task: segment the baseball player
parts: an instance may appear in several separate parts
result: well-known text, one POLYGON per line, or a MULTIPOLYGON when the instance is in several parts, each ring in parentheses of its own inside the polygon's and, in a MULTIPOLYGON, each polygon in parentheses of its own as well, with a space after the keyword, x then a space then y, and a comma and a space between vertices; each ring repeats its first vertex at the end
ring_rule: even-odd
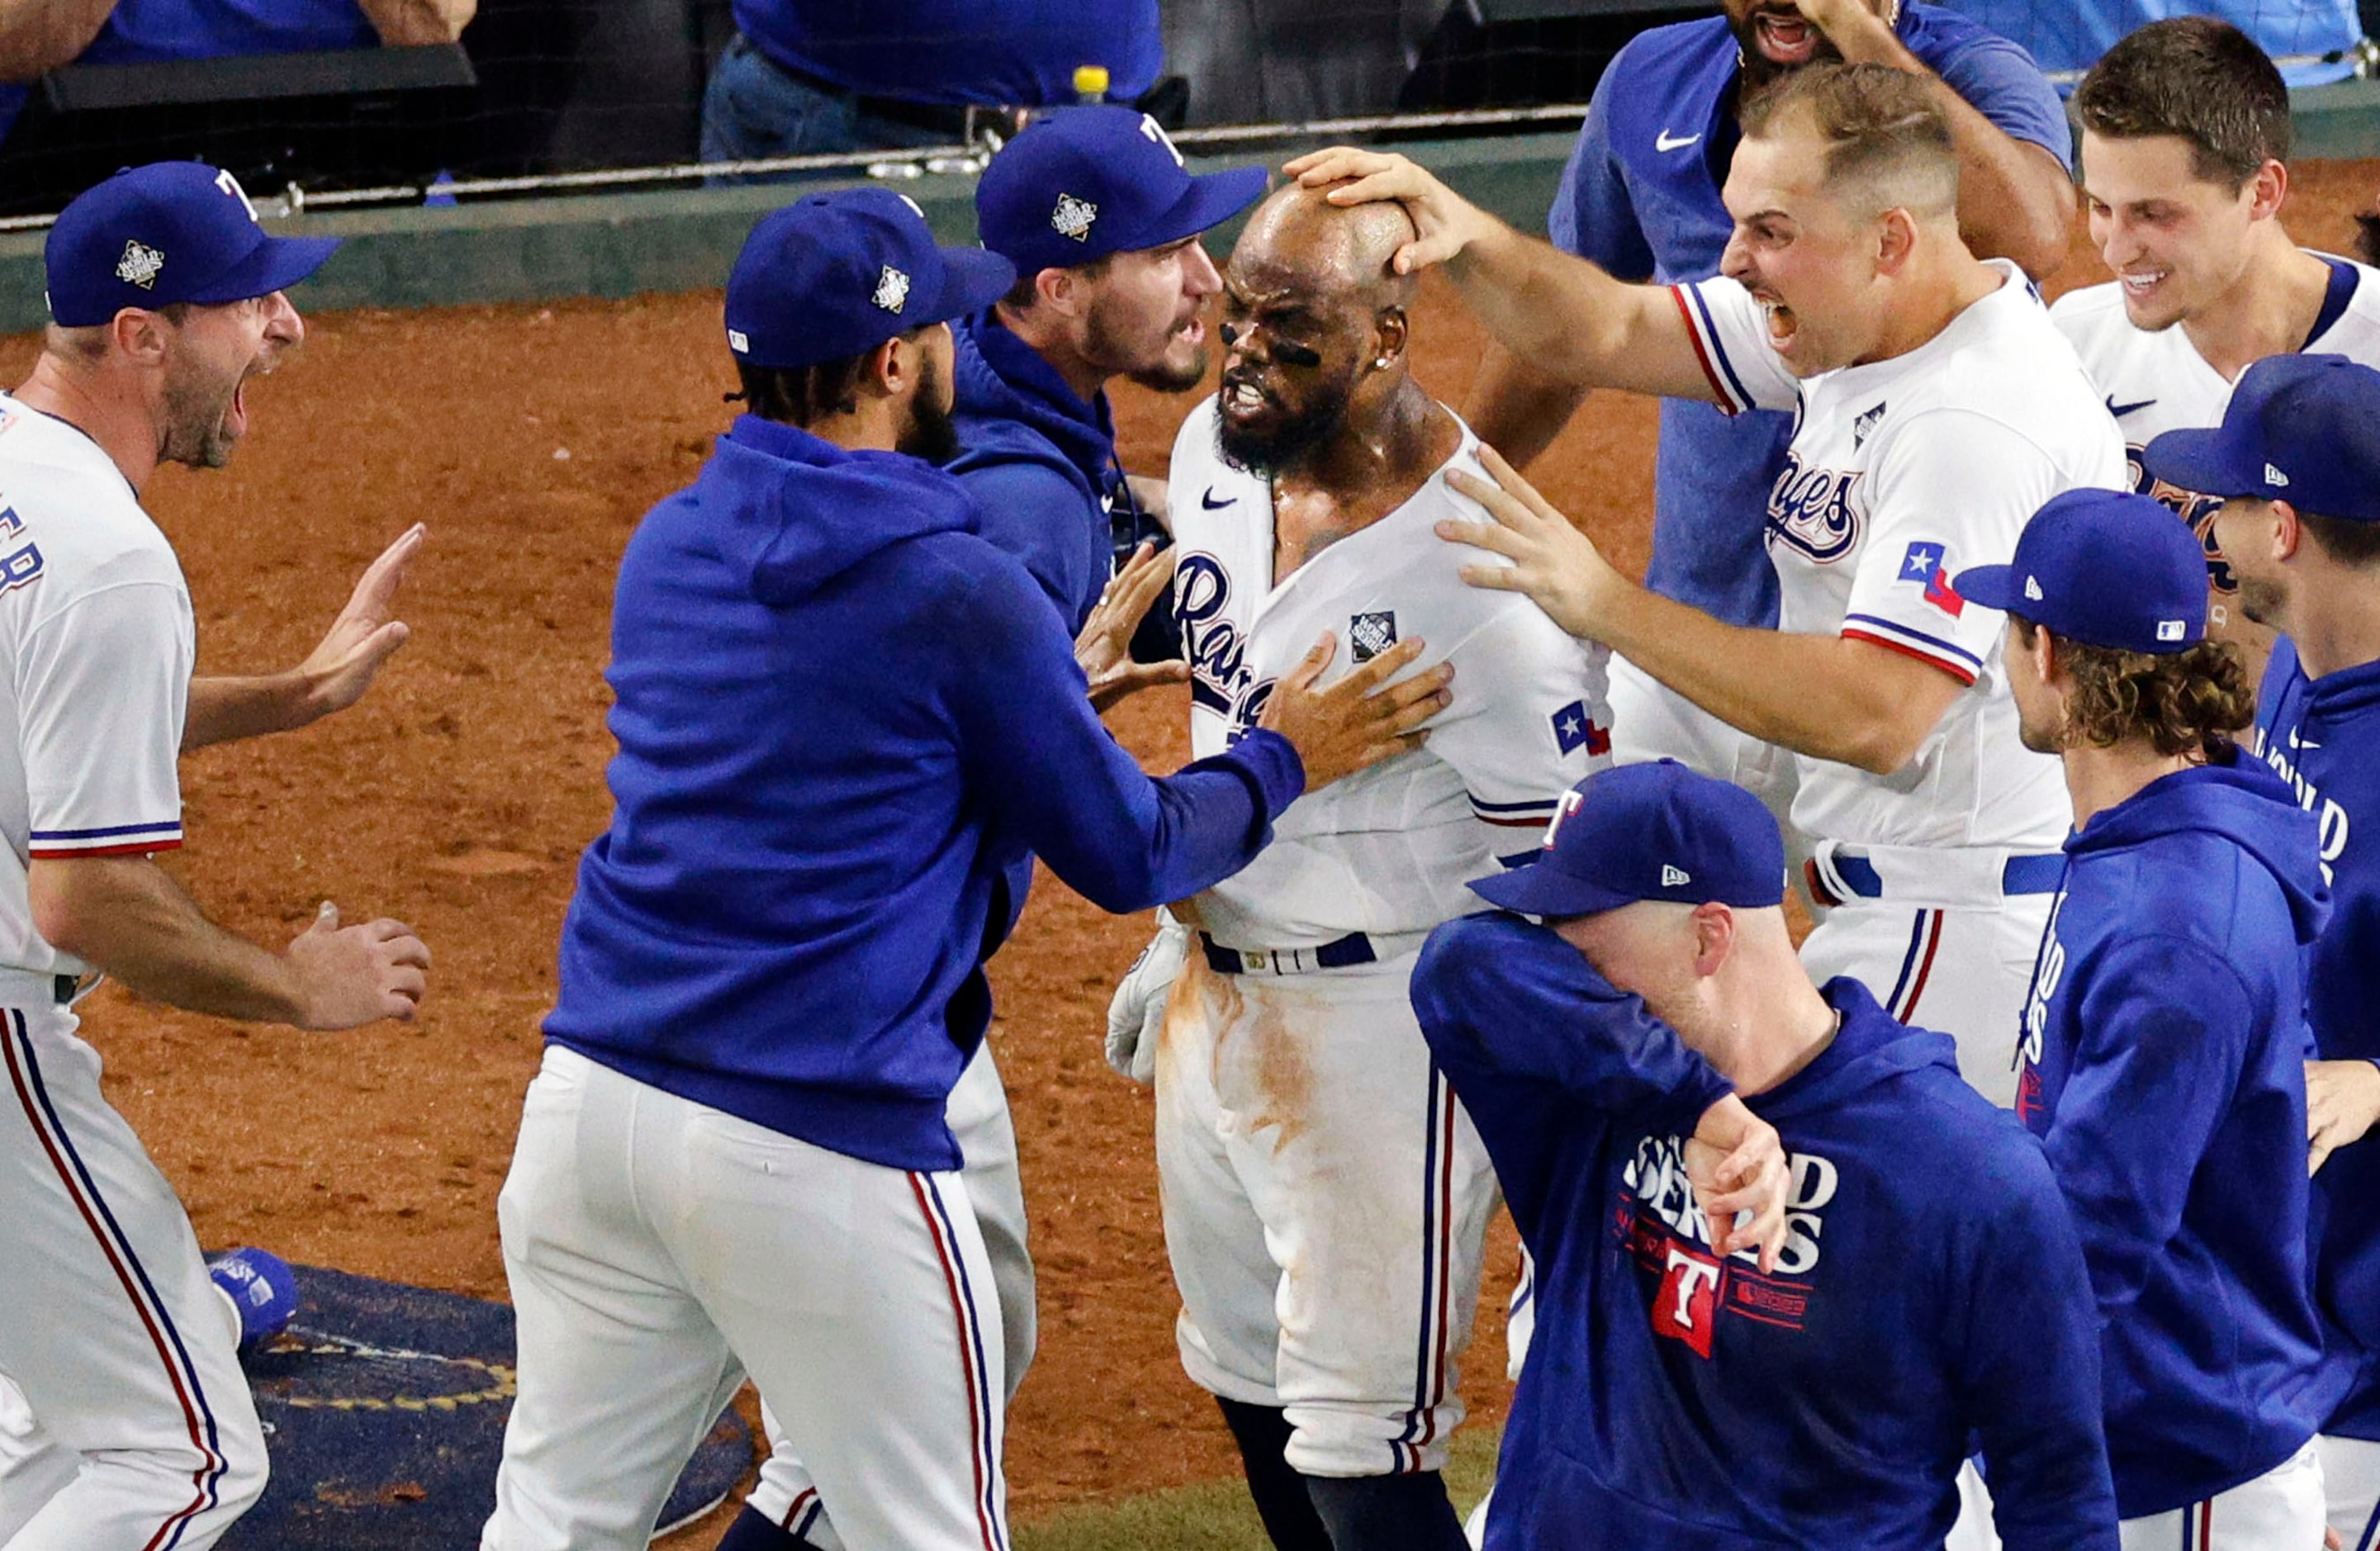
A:
POLYGON ((280 953, 219 929, 153 861, 182 842, 176 754, 200 744, 296 725, 354 700, 405 633, 384 615, 418 529, 382 556, 313 659, 291 674, 193 683, 193 612, 176 554, 138 499, 161 461, 219 467, 249 425, 244 385, 301 343, 304 325, 282 290, 315 272, 335 243, 269 237, 231 175, 194 163, 164 163, 122 172, 72 201, 49 234, 43 260, 53 321, 30 376, 0 407, 0 1374, 17 1392, 0 1457, 0 1546, 15 1551, 212 1546, 264 1489, 266 1448, 221 1301, 175 1192, 102 1092, 100 1055, 79 1037, 71 1003, 103 972, 153 1000, 219 1016, 328 1030, 412 1015, 425 985, 427 949, 394 920, 343 927, 333 905, 280 953))
POLYGON ((1785 856, 1774 821, 1751 794, 1667 761, 1613 769, 1569 793, 1535 863, 1474 886, 1492 903, 1547 920, 1475 915, 1435 931, 1415 969, 1412 995, 1431 1049, 1480 1126, 1517 1224, 1542 1267, 1538 1330, 1508 1419, 1486 1543, 1490 1551, 1671 1546, 1915 1549, 1941 1546, 1961 1498, 1955 1481, 1972 1431, 1986 1447, 2004 1544, 2032 1551, 2116 1551, 2115 1511, 2099 1428, 2094 1310, 2076 1236, 2037 1146, 1958 1079, 1949 1040, 1892 1021, 1856 980, 1814 985, 1795 956, 1781 908, 1785 856), (1790 1166, 1781 1245, 1773 1254, 1747 1246, 1761 1227, 1736 1159, 1697 1169, 1696 1146, 1742 1149, 1746 1126, 1772 1127, 1790 1166))
MULTIPOLYGON (((2026 746, 2063 759, 2075 827, 2022 1024, 2019 1114, 2042 1142, 2080 1234, 2099 1315, 2107 1451, 2126 1551, 2221 1545, 2247 1551, 2313 1551, 2323 1539, 2322 1476, 2311 1441, 2346 1376, 2327 1375, 2308 1271, 2305 1063, 2304 953, 2328 910, 2313 820, 2283 782, 2230 740, 2252 720, 2252 691, 2235 648, 2206 640, 2203 547, 2162 506, 2140 494, 2076 490, 2050 501, 2026 529, 2010 563, 1961 570, 1961 596, 2008 613, 2007 662, 2026 746)), ((2001 1457, 1987 1448, 1994 1494, 2002 1488, 2001 1457)))
POLYGON ((1412 227, 1395 210, 1344 211, 1294 188, 1259 206, 1224 270, 1222 388, 1184 421, 1172 450, 1175 612, 1191 660, 1193 751, 1218 756, 1261 718, 1305 641, 1328 629, 1357 664, 1425 636, 1456 675, 1457 699, 1422 748, 1298 807, 1266 856, 1188 901, 1120 989, 1111 1014, 1111 1060, 1154 1072, 1166 1237, 1184 1307, 1176 1328, 1185 1371, 1220 1400, 1276 1546, 1383 1550, 1463 1544, 1438 1473, 1462 1412, 1454 1367, 1467 1341, 1494 1182, 1486 1157, 1423 1046, 1405 993, 1413 957, 1427 931, 1463 908, 1463 883, 1528 850, 1564 785, 1608 758, 1602 651, 1572 638, 1524 601, 1464 588, 1433 524, 1478 512, 1447 484, 1452 472, 1479 467, 1476 437, 1410 377, 1411 280, 1387 267, 1412 227))
POLYGON ((940 249, 918 210, 886 189, 812 195, 760 222, 729 277, 724 327, 748 404, 695 484, 649 513, 625 553, 614 613, 613 824, 587 851, 562 939, 558 997, 499 1208, 521 1357, 487 1551, 641 1548, 684 1462, 748 1372, 846 1544, 929 1551, 1003 1551, 1001 1310, 947 1116, 952 1088, 991 1018, 981 960, 1012 840, 1101 905, 1130 910, 1193 891, 1247 863, 1296 794, 1402 750, 1446 699, 1444 673, 1420 673, 1371 695, 1419 652, 1408 646, 1316 690, 1329 643, 1308 652, 1245 739, 1160 783, 1146 777, 1099 724, 1063 628, 1023 567, 980 539, 965 489, 917 454, 948 450, 952 342, 947 324, 1005 292, 1014 270, 983 249, 940 249))
POLYGON ((1748 105, 1726 193, 1737 223, 1722 278, 1675 287, 1633 286, 1503 226, 1404 159, 1340 149, 1289 164, 1309 185, 1362 179, 1331 191, 1333 200, 1402 200, 1423 235, 1400 256, 1401 267, 1440 261, 1504 347, 1568 380, 1797 413, 1797 431, 1767 506, 1768 541, 1783 596, 1778 631, 1734 627, 1626 582, 1581 535, 1499 464, 1507 490, 1471 486, 1496 519, 1446 530, 1520 564, 1475 574, 1476 586, 1525 588, 1566 628, 1601 641, 1732 726, 1795 750, 1801 766, 1792 819, 1816 844, 1807 874, 1825 914, 1802 951, 1815 978, 1858 977, 1895 1017, 1939 1027, 1959 1041, 1961 1073, 1997 1103, 2014 1097, 2009 1042, 2058 869, 2064 811, 2055 763, 2019 745, 2000 662, 1998 615, 1960 600, 1948 577, 1966 563, 2003 559, 2040 503, 2067 488, 2121 483, 2121 444, 2103 405, 2013 264, 1971 257, 1953 222, 1958 169, 1950 127, 1922 81, 1880 66, 1810 66, 1748 105))
MULTIPOLYGON (((1264 172, 1255 167, 1194 177, 1155 121, 1133 110, 1102 107, 1062 111, 1040 119, 1000 151, 977 188, 978 223, 987 246, 1016 266, 1019 281, 994 305, 954 322, 953 423, 961 451, 947 466, 974 501, 984 539, 1022 562, 1075 635, 1094 705, 1102 708, 1139 689, 1187 677, 1168 610, 1149 607, 1165 588, 1172 558, 1136 551, 1144 541, 1167 539, 1119 463, 1105 384, 1119 375, 1162 391, 1184 392, 1205 379, 1205 309, 1220 285, 1197 233, 1243 209, 1263 191, 1264 172)), ((950 1119, 1002 1305, 1007 1392, 1012 1398, 1033 1354, 1038 1316, 1013 1119, 990 1042, 979 1045, 953 1091, 950 1119)), ((804 1468, 776 1447, 724 1545, 726 1551, 762 1551, 789 1545, 795 1529, 822 1551, 839 1545, 804 1468)), ((1005 876, 1006 902, 984 950, 988 958, 1020 918, 1034 875, 1031 854, 1014 849, 1005 876)), ((1162 494, 1163 481, 1140 480, 1141 494, 1162 494)))
MULTIPOLYGON (((2070 132, 2058 94, 2022 50, 1954 10, 1918 0, 1728 0, 1725 14, 1649 30, 1632 38, 1599 80, 1547 219, 1549 241, 1623 279, 1674 284, 1716 276, 1733 225, 1720 194, 1741 134, 1738 102, 1810 63, 1846 58, 1888 65, 1928 82, 1950 123, 1960 167, 1958 226, 1973 253, 2009 258, 2037 277, 2063 263, 2073 211, 2070 132)), ((1789 414, 1756 409, 1731 416, 1706 401, 1663 400, 1647 588, 1735 626, 1775 627, 1779 582, 1765 548, 1762 512, 1783 464, 1792 423, 1789 414)), ((1789 856, 1807 851, 1789 821, 1796 769, 1791 753, 1747 736, 1618 658, 1611 666, 1615 759, 1673 757, 1756 792, 1787 827, 1789 856)), ((1571 420, 1588 392, 1491 345, 1465 408, 1472 424, 1516 467, 1527 467, 1571 420)))
POLYGON ((2171 430, 2155 439, 2142 455, 2154 478, 2224 498, 2214 532, 2237 577, 2239 608, 2252 621, 2280 632, 2258 699, 2255 747, 2313 818, 2322 874, 2331 891, 2333 913, 2312 948, 2307 1012, 2320 1057, 2306 1069, 2313 1187, 2316 1295, 2331 1322, 2330 1352, 2350 1385, 2322 1424, 2318 1445, 2331 1527, 2347 1551, 2368 1551, 2380 1541, 2380 1381, 2370 1354, 2380 1351, 2380 1141, 2370 1134, 2380 1117, 2380 1000, 2374 996, 2374 964, 2380 964, 2380 860, 2370 837, 2380 802, 2380 373, 2336 356, 2278 356, 2253 363, 2240 375, 2216 430, 2171 430))
POLYGON ((2243 368, 2262 357, 2296 351, 2336 353, 2380 366, 2380 271, 2295 245, 2279 219, 2289 188, 2290 102, 2279 70, 2246 35, 2226 21, 2192 15, 2149 23, 2119 41, 2090 71, 2074 93, 2091 234, 2114 281, 2069 293, 2052 308, 2052 320, 2070 339, 2123 431, 2131 462, 2131 487, 2171 505, 2205 539, 2213 594, 2210 631, 2248 649, 2252 672, 2261 667, 2272 633, 2234 616, 2236 583, 2210 531, 2219 499, 2157 481, 2142 468, 2140 448, 2163 430, 2216 425, 2243 368))

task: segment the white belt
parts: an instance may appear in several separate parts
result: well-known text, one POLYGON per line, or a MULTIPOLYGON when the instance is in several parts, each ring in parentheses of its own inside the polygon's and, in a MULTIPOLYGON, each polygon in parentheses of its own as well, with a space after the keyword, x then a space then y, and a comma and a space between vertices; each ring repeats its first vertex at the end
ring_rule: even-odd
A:
POLYGON ((1822 903, 1843 903, 1858 898, 1881 898, 1923 908, 1985 908, 2010 897, 2054 893, 2065 859, 2060 852, 1994 847, 1862 846, 1835 841, 1819 841, 1808 864, 1815 893, 1822 903))

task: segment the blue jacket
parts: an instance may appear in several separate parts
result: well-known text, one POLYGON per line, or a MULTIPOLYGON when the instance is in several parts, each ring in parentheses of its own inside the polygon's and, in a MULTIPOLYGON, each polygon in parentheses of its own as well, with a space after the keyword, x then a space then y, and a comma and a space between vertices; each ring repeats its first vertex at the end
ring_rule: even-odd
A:
POLYGON ((980 539, 967 496, 946 473, 898 454, 845 453, 805 432, 746 416, 722 439, 696 484, 662 501, 645 517, 624 555, 613 614, 612 825, 587 851, 563 934, 559 998, 546 1036, 633 1078, 845 1155, 902 1169, 955 1169, 960 1156, 943 1119, 948 1092, 988 1025, 990 998, 978 963, 1003 915, 1002 864, 1023 846, 1100 907, 1127 912, 1195 892, 1245 866, 1304 782, 1294 749, 1269 733, 1161 782, 1147 778, 1097 721, 1065 635, 1024 569, 980 539))
POLYGON ((857 92, 917 102, 1019 106, 1063 105, 1076 102, 1073 72, 1083 64, 1103 65, 1110 72, 1109 101, 1130 103, 1147 91, 1157 77, 1163 56, 1157 0, 732 0, 731 12, 739 30, 767 55, 784 65, 857 92))
MULTIPOLYGON (((2308 1006, 2314 1041, 2325 1060, 2380 1060, 2380 661, 2347 669, 2309 680, 2289 639, 2277 641, 2262 685, 2255 750, 2290 786, 2301 806, 2312 816, 2334 908, 2313 950, 2308 1006)), ((2352 1387, 2323 1430, 2380 1442, 2380 1378, 2373 1354, 2380 1352, 2380 1133, 2334 1151, 2313 1181, 2318 1293, 2333 1321, 2334 1359, 2352 1378, 2352 1387)))
POLYGON ((1512 916, 1485 914, 1439 927, 1416 963, 1413 998, 1425 1036, 1490 1153, 1522 1237, 1536 1258, 1538 1320, 1506 1429, 1487 1543, 1491 1551, 1938 1551, 1959 1510, 1955 1479, 1974 1433, 1988 1455, 1998 1528, 2010 1551, 2115 1551, 2119 1540, 2099 1424, 2098 1363, 2088 1282, 2071 1225, 2036 1143, 1960 1080, 1948 1037, 1895 1024, 1856 982, 1837 978, 1823 992, 1843 1019, 1839 1036, 1805 1069, 1747 1104, 1778 1129, 1793 1166, 1788 1244, 1772 1277, 1748 1254, 1718 1263, 1682 1173, 1682 1144, 1728 1084, 1556 935, 1512 916))
POLYGON ((2303 962, 2328 907, 2315 859, 2314 826, 2266 769, 2235 751, 2226 759, 2163 777, 2073 833, 2023 1017, 2019 1113, 2043 1142, 2082 1236, 2101 1320, 2108 1453, 2123 1517, 2157 1514, 2212 1496, 2284 1462, 2316 1431, 2339 1387, 2326 1382, 2308 1271, 2303 962))
MULTIPOLYGON (((1548 218, 1549 240, 1625 279, 1672 284, 1714 276, 1732 226, 1719 194, 1740 135, 1734 109, 1740 70, 1737 42, 1723 16, 1649 29, 1629 41, 1599 80, 1548 218)), ((1778 584, 1763 543, 1767 504, 1791 434, 1792 418, 1781 412, 1754 411, 1730 418, 1710 404, 1672 398, 1662 402, 1648 588, 1740 625, 1774 626, 1778 618, 1778 584)), ((1908 0, 1896 25, 1902 44, 1984 116, 2016 139, 2043 146, 2070 167, 2070 133, 2057 94, 2022 49, 1953 11, 1923 0, 1908 0)))

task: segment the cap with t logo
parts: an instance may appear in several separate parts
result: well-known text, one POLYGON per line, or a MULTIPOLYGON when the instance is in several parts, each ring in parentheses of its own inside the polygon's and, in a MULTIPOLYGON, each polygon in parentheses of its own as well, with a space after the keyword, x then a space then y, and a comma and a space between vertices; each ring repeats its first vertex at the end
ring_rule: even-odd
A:
POLYGON ((264 229, 237 179, 228 172, 197 162, 162 162, 120 171, 69 202, 50 231, 43 253, 51 316, 63 327, 104 324, 124 308, 159 309, 180 303, 217 305, 269 296, 311 276, 339 246, 339 238, 274 237, 264 229))
POLYGON ((1784 896, 1785 857, 1777 822, 1758 799, 1742 789, 1666 759, 1613 768, 1590 776, 1564 794, 1536 857, 1525 866, 1471 883, 1472 890, 1500 907, 1527 915, 1558 917, 1597 914, 1641 901, 1664 901, 1694 904, 1717 902, 1746 909, 1779 905, 1784 896))
POLYGON ((2142 465, 2155 478, 2208 496, 2287 501, 2300 512, 2359 522, 2380 522, 2380 372, 2341 355, 2289 355, 2268 357, 2251 364, 2239 377, 2218 427, 2168 431, 2153 439, 2142 453, 2142 465))
POLYGON ((1014 261, 1021 275, 1084 264, 1116 252, 1160 247, 1204 231, 1246 208, 1264 193, 1267 176, 1259 166, 1195 176, 1153 116, 1118 105, 1061 109, 1037 118, 993 157, 978 183, 976 203, 984 246, 1014 261))

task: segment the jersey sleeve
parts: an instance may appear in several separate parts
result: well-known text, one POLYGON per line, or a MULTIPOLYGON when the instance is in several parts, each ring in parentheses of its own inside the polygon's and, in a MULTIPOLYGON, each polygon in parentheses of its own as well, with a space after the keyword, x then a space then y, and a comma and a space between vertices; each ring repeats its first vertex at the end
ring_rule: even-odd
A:
POLYGON ((1611 749, 1601 650, 1572 637, 1524 600, 1501 600, 1488 621, 1448 652, 1457 673, 1451 704, 1430 723, 1428 752, 1453 768, 1464 784, 1475 817, 1494 830, 1493 851, 1509 866, 1533 855, 1563 792, 1581 779, 1611 749))
POLYGON ((1992 33, 1980 33, 1937 63, 1934 67, 1954 92, 2010 138, 2048 150, 2064 168, 2072 171, 2072 139, 2062 102, 2031 55, 2018 43, 1992 33))
POLYGON ((2031 515, 2070 483, 2038 445, 1987 417, 1959 409, 1934 409, 1886 429, 1867 477, 1869 535, 1863 548, 1840 633, 1926 661, 1968 685, 1973 684, 2004 629, 2001 612, 1969 604, 1953 591, 1950 579, 1969 565, 2007 563, 2031 515))
POLYGON ((1548 220, 1548 237, 1556 248, 1586 259, 1621 280, 1641 281, 1654 274, 1656 264, 1610 146, 1609 91, 1617 72, 1608 70, 1591 98, 1589 109, 1562 173, 1548 220))
POLYGON ((1737 281, 1723 276, 1670 287, 1687 328, 1691 342, 1720 408, 1730 416, 1755 408, 1791 410, 1800 405, 1800 383, 1767 343, 1767 309, 1737 281))
POLYGON ((192 663, 183 595, 162 582, 117 584, 84 596, 30 625, 20 652, 18 685, 32 859, 141 854, 177 848, 182 836, 177 763, 192 663))

